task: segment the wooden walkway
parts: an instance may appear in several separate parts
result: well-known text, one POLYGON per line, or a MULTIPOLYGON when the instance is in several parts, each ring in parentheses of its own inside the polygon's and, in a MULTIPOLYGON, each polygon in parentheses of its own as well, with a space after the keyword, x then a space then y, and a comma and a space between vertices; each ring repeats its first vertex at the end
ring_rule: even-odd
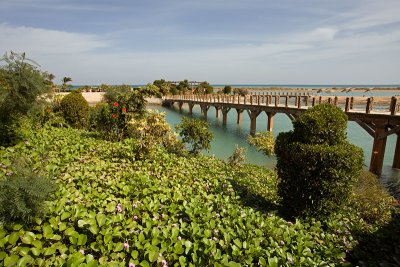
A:
POLYGON ((223 119, 223 124, 227 124, 227 115, 230 110, 235 109, 237 113, 237 123, 241 123, 242 119, 242 115, 244 111, 249 115, 250 121, 250 133, 254 134, 256 130, 257 118, 260 113, 266 112, 268 119, 267 130, 272 132, 273 126, 273 119, 275 114, 280 113, 286 114, 292 121, 309 108, 318 104, 325 103, 330 103, 339 107, 347 114, 349 120, 357 122, 374 139, 370 165, 370 171, 376 174, 381 175, 387 138, 390 134, 397 134, 397 139, 393 164, 393 168, 400 168, 400 104, 399 97, 343 97, 321 96, 311 96, 304 93, 301 95, 283 93, 279 94, 262 94, 242 96, 236 95, 222 95, 218 94, 206 95, 183 95, 167 96, 163 98, 164 105, 172 105, 177 104, 181 111, 183 104, 188 104, 190 114, 195 105, 199 105, 202 113, 206 118, 210 107, 214 107, 216 112, 216 117, 220 117, 221 112, 223 119))

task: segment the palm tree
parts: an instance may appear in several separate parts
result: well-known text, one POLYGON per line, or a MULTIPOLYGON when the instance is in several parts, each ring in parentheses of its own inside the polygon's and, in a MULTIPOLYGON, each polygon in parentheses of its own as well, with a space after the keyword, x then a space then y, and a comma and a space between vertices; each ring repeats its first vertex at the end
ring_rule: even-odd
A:
POLYGON ((66 83, 71 82, 72 82, 72 78, 68 77, 64 77, 62 80, 63 84, 62 83, 62 88, 64 91, 72 85, 66 83))

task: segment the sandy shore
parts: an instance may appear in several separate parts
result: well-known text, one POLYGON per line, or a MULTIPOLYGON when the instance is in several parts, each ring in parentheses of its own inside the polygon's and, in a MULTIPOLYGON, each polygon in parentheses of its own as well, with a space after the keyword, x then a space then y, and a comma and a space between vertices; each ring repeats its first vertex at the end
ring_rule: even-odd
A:
MULTIPOLYGON (((90 105, 94 105, 102 101, 104 93, 105 92, 82 92, 82 95, 90 105)), ((162 103, 162 99, 160 98, 147 98, 147 103, 150 105, 161 105, 162 103)), ((67 92, 63 92, 61 93, 56 93, 59 95, 63 95, 63 96, 68 94, 67 92)))

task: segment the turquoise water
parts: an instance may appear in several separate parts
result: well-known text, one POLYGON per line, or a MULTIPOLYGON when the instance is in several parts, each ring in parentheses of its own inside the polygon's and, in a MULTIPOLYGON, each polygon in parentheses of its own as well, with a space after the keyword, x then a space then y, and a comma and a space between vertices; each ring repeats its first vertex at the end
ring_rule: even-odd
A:
MULTIPOLYGON (((246 148, 246 162, 270 168, 274 168, 276 161, 274 156, 269 157, 257 151, 247 143, 250 126, 249 116, 244 111, 241 125, 236 124, 237 116, 236 110, 232 109, 228 114, 227 121, 227 125, 222 125, 222 112, 220 118, 216 118, 215 108, 211 107, 208 112, 207 120, 214 135, 214 139, 211 145, 211 150, 203 153, 222 159, 226 159, 233 153, 236 144, 246 148)), ((350 142, 362 148, 365 156, 365 168, 368 168, 369 165, 373 139, 369 134, 356 123, 352 121, 348 122, 347 135, 350 142)), ((385 184, 388 180, 391 184, 396 183, 400 184, 400 170, 391 168, 393 158, 396 139, 396 135, 390 135, 387 140, 382 178, 381 179, 385 184)), ((150 107, 166 114, 166 118, 169 124, 173 127, 180 122, 183 116, 190 116, 187 104, 183 104, 183 112, 180 112, 177 106, 170 108, 158 106, 150 107)), ((281 132, 292 130, 292 124, 290 119, 284 114, 276 114, 274 117, 273 133, 275 137, 281 132)), ((267 127, 267 116, 264 111, 257 117, 257 131, 266 131, 267 127)), ((201 114, 200 106, 195 105, 193 109, 193 118, 204 118, 201 114)))

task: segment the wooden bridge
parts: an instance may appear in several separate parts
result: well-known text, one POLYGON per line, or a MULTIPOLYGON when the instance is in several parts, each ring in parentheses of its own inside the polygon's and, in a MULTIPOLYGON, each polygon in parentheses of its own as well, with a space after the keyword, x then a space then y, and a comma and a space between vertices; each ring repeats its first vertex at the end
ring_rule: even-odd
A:
POLYGON ((272 132, 273 126, 273 119, 275 114, 280 113, 286 114, 292 121, 309 108, 315 105, 323 103, 330 103, 342 108, 347 115, 349 120, 357 122, 365 131, 373 137, 373 146, 370 165, 370 171, 378 175, 382 172, 387 136, 393 134, 397 134, 397 138, 395 151, 392 168, 400 168, 400 113, 400 102, 398 97, 347 97, 315 96, 303 94, 290 93, 258 93, 260 94, 243 96, 237 95, 223 95, 219 94, 205 95, 183 95, 167 96, 163 98, 163 104, 172 106, 176 102, 181 112, 183 104, 188 104, 190 114, 195 105, 199 105, 202 113, 206 118, 210 107, 214 107, 216 112, 216 117, 219 118, 221 111, 223 124, 227 124, 227 115, 230 110, 235 109, 237 113, 237 124, 241 123, 243 112, 246 111, 250 119, 250 133, 254 134, 256 130, 257 118, 262 112, 266 112, 268 120, 267 125, 267 130, 272 132))

